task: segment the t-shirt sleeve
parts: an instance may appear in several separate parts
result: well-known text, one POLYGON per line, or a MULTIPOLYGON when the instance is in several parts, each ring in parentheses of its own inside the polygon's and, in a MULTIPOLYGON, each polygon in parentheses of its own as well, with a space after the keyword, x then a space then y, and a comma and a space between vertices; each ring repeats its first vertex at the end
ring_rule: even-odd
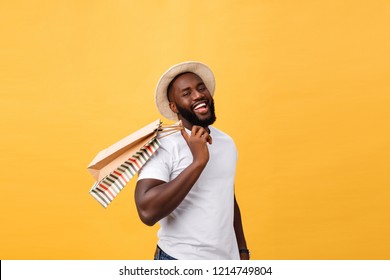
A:
POLYGON ((145 164, 140 170, 138 176, 138 181, 142 179, 157 179, 166 182, 170 181, 170 175, 172 167, 170 154, 164 147, 160 147, 153 155, 145 164))

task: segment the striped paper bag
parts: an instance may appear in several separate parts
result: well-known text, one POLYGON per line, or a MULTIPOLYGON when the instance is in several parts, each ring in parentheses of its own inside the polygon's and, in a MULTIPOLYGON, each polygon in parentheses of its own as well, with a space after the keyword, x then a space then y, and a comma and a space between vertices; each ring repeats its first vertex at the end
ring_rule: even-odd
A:
POLYGON ((90 193, 105 209, 110 203, 156 151, 160 146, 158 139, 166 136, 181 129, 181 124, 163 126, 160 120, 157 120, 150 124, 130 135, 124 138, 108 148, 100 152, 89 165, 88 169, 94 177, 97 182, 91 188, 90 193))

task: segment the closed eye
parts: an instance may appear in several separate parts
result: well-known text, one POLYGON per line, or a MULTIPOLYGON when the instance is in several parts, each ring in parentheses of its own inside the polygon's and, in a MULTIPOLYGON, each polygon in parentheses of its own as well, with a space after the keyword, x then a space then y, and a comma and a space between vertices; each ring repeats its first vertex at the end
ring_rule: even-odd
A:
POLYGON ((199 91, 203 91, 207 89, 205 85, 203 84, 201 84, 198 88, 199 91))

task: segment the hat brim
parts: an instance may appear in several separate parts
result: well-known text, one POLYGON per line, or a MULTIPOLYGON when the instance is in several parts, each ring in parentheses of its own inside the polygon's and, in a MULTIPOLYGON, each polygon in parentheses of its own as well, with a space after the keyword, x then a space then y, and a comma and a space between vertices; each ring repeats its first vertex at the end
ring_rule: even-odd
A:
POLYGON ((155 99, 156 105, 160 113, 166 118, 170 120, 177 121, 178 119, 177 115, 170 109, 167 94, 167 89, 171 81, 179 74, 187 72, 191 72, 197 75, 202 79, 206 86, 212 96, 214 95, 215 87, 215 80, 214 75, 210 68, 206 65, 202 63, 194 61, 187 61, 173 66, 166 71, 160 78, 157 84, 155 95, 155 99))

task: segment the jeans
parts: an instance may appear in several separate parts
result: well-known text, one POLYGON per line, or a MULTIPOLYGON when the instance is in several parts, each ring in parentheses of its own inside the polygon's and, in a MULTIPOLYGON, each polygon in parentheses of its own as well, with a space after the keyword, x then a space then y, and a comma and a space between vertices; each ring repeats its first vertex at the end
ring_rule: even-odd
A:
POLYGON ((157 246, 154 257, 154 260, 176 260, 176 259, 167 254, 158 246, 157 246))

